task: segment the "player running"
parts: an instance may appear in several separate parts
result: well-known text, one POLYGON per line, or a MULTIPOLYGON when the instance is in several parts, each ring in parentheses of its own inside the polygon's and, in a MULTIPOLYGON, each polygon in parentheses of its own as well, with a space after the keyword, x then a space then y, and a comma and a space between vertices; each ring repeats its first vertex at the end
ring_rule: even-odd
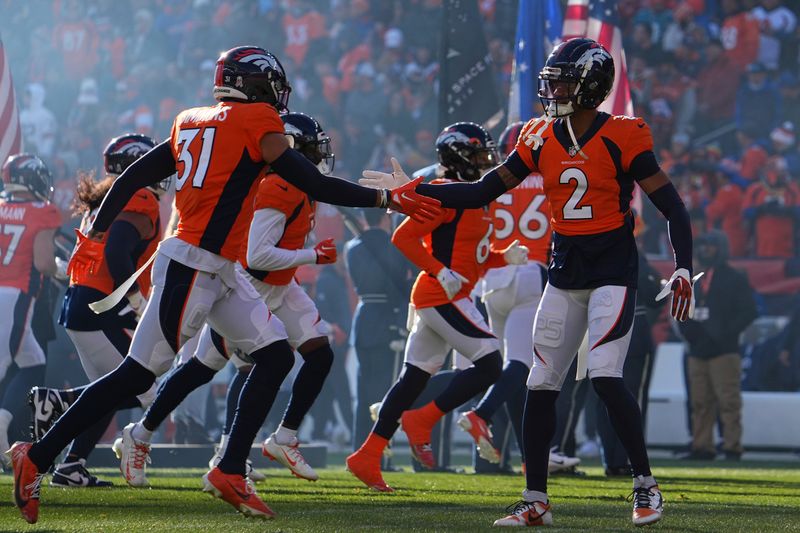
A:
MULTIPOLYGON (((380 467, 383 452, 400 423, 407 434, 413 457, 430 470, 436 466, 431 446, 431 430, 442 417, 491 386, 500 377, 502 362, 499 344, 470 297, 472 289, 487 268, 509 264, 524 264, 529 251, 515 242, 502 251, 490 250, 490 240, 493 230, 488 211, 484 208, 472 209, 446 209, 436 218, 422 223, 407 218, 395 231, 391 240, 406 257, 421 269, 412 290, 410 312, 410 333, 406 344, 404 370, 384 398, 373 430, 359 449, 346 459, 348 469, 370 488, 386 492, 393 491, 382 478, 380 467), (446 389, 435 399, 421 408, 407 410, 422 392, 431 376, 438 372, 452 348, 473 362, 472 366, 458 373, 446 389)), ((433 181, 433 187, 454 181, 469 182, 480 178, 481 173, 497 164, 496 144, 488 133, 476 123, 460 122, 447 127, 438 136, 436 146, 439 162, 444 170, 444 177, 433 181)), ((488 426, 476 418, 476 424, 466 427, 484 456, 490 438, 488 426)))
POLYGON ((693 315, 692 236, 688 213, 674 186, 655 160, 651 132, 643 119, 599 113, 596 108, 608 97, 614 81, 613 58, 598 42, 578 37, 556 46, 541 72, 539 93, 547 116, 528 122, 520 135, 515 149, 502 164, 474 183, 416 186, 415 191, 441 200, 444 207, 476 209, 521 184, 531 172, 540 172, 552 215, 553 247, 546 286, 535 318, 534 363, 530 373, 523 425, 526 465, 526 487, 522 500, 509 509, 510 514, 494 523, 498 526, 528 526, 552 524, 552 516, 547 493, 548 455, 556 421, 555 402, 566 374, 588 327, 588 374, 597 393, 606 406, 613 426, 629 456, 633 472, 633 524, 646 525, 661 519, 663 498, 651 472, 645 443, 639 407, 622 381, 622 369, 629 342, 634 309, 638 264, 630 203, 635 182, 668 220, 669 235, 675 254, 676 269, 659 297, 672 293, 672 316, 682 322, 693 315))
MULTIPOLYGON (((463 414, 457 423, 466 430, 477 425, 491 425, 492 415, 505 404, 520 451, 524 453, 522 422, 525 399, 525 382, 533 362, 533 325, 535 315, 547 277, 546 269, 551 241, 549 205, 546 201, 540 173, 532 173, 517 187, 500 196, 490 204, 490 212, 494 221, 493 248, 502 250, 516 240, 525 244, 529 251, 527 264, 506 266, 489 269, 482 281, 481 290, 488 314, 491 329, 500 340, 505 363, 501 377, 489 390, 474 410, 463 414)), ((505 159, 513 150, 524 123, 517 122, 508 126, 501 134, 498 147, 501 158, 505 159)), ((573 468, 581 461, 577 458, 565 456, 554 449, 550 451, 549 472, 573 468)), ((500 462, 500 451, 490 442, 481 456, 492 462, 500 462)), ((523 454, 522 461, 524 470, 525 459, 523 454)))
MULTIPOLYGON (((280 427, 261 445, 264 455, 283 464, 299 477, 313 481, 318 480, 318 475, 303 457, 298 448, 297 431, 304 417, 319 394, 332 364, 334 355, 327 338, 328 325, 321 319, 314 303, 294 278, 297 267, 304 264, 329 264, 337 260, 335 244, 330 239, 320 242, 313 248, 303 248, 313 227, 316 203, 312 198, 274 173, 265 171, 265 177, 260 181, 255 200, 255 209, 246 245, 239 254, 239 261, 245 269, 248 278, 272 312, 285 326, 290 346, 299 352, 304 361, 294 382, 293 394, 280 427)), ((195 356, 185 363, 162 384, 157 397, 140 422, 128 426, 123 431, 122 471, 129 473, 128 483, 137 486, 145 484, 145 461, 136 451, 136 447, 148 449, 152 433, 185 398, 189 393, 207 382, 231 360, 238 368, 229 391, 228 413, 219 448, 210 463, 212 468, 218 464, 226 450, 239 392, 249 364, 236 355, 236 341, 228 341, 207 325, 202 331, 195 356), (128 434, 136 436, 135 440, 126 438, 128 434)), ((302 113, 288 113, 281 116, 291 145, 327 175, 334 170, 334 156, 330 151, 330 140, 316 120, 302 113)))
MULTIPOLYGON (((146 269, 115 308, 99 314, 92 312, 88 305, 105 297, 122 284, 153 255, 162 235, 159 212, 159 198, 169 188, 169 179, 137 192, 110 226, 102 259, 95 274, 80 273, 72 275, 65 295, 59 323, 64 326, 77 351, 87 377, 91 383, 116 368, 128 352, 133 331, 146 303, 146 297, 150 289, 150 270, 146 269)), ((82 176, 77 187, 77 210, 82 216, 81 231, 88 231, 100 205, 116 177, 135 161, 156 146, 155 140, 140 134, 130 133, 112 139, 103 152, 105 179, 96 183, 91 176, 82 176)), ((100 419, 72 442, 63 463, 56 466, 50 485, 64 488, 111 486, 111 482, 100 480, 86 469, 86 461, 107 428, 113 416, 113 412, 100 419)), ((64 390, 35 387, 31 390, 29 401, 33 412, 33 437, 40 439, 55 421, 84 390, 86 386, 74 389, 64 390)), ((154 384, 149 390, 120 404, 119 409, 147 407, 155 397, 156 389, 154 384)))
POLYGON ((275 318, 247 279, 236 260, 247 230, 261 170, 267 165, 319 201, 356 207, 389 207, 424 219, 438 214, 440 202, 422 197, 412 190, 417 181, 396 189, 377 191, 325 176, 300 153, 290 148, 278 112, 286 108, 291 89, 279 60, 264 49, 245 45, 223 53, 216 64, 214 90, 217 105, 184 110, 175 119, 170 137, 121 173, 104 200, 89 231, 80 235, 68 269, 72 275, 95 274, 102 259, 108 228, 138 189, 153 185, 177 172, 175 203, 180 216, 176 234, 160 243, 152 270, 153 291, 135 332, 129 354, 115 370, 90 385, 42 439, 35 444, 20 442, 12 447, 15 504, 28 522, 35 523, 38 517, 41 478, 68 442, 130 397, 146 392, 170 366, 181 345, 197 333, 206 321, 223 336, 234 340, 255 363, 242 390, 226 453, 218 465, 204 476, 205 489, 247 515, 270 519, 274 514, 245 481, 246 461, 252 443, 295 359, 282 324, 275 318))
MULTIPOLYGON (((43 161, 30 153, 11 155, 2 167, 2 191, 0 195, 0 307, 5 315, 0 322, 0 383, 13 361, 19 370, 7 384, 0 401, 0 453, 9 449, 8 430, 14 414, 23 411, 27 390, 45 380, 45 353, 33 335, 31 321, 36 299, 41 286, 43 275, 54 276, 59 270, 55 261, 54 235, 61 222, 58 210, 50 201, 52 190, 52 176, 43 161)), ((0 467, 8 464, 5 453, 0 459, 0 467)), ((65 265, 61 264, 61 276, 65 277, 65 265)))

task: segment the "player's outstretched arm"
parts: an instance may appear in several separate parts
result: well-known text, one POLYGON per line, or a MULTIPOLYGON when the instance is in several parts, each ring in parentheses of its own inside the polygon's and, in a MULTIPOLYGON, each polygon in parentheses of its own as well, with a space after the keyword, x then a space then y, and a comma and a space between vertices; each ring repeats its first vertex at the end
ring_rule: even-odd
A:
POLYGON ((157 183, 167 178, 176 172, 176 164, 168 139, 155 147, 133 163, 117 178, 101 204, 88 237, 93 238, 98 237, 107 230, 137 190, 157 183))
POLYGON ((393 190, 384 189, 378 190, 367 188, 345 180, 323 175, 308 159, 289 147, 288 142, 283 134, 275 133, 267 133, 261 140, 262 157, 281 177, 321 202, 349 207, 368 207, 393 208, 414 218, 423 220, 433 218, 439 211, 439 202, 415 193, 412 184, 393 190))
POLYGON ((508 190, 513 188, 520 184, 531 172, 520 156, 514 150, 502 164, 491 170, 478 181, 470 183, 426 184, 417 185, 415 192, 439 200, 443 207, 458 208, 464 209, 479 208, 488 204, 508 190))

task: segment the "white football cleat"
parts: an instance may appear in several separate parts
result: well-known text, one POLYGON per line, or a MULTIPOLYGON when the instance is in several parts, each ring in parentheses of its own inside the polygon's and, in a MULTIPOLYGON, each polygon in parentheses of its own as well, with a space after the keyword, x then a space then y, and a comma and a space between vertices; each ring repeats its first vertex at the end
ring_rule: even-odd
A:
POLYGON ((262 451, 263 455, 286 466, 295 476, 311 481, 317 481, 319 476, 306 461, 299 450, 299 442, 295 439, 293 445, 283 445, 276 442, 274 433, 263 442, 262 451))
POLYGON ((553 447, 550 452, 548 467, 548 472, 552 473, 573 468, 579 464, 582 461, 576 457, 572 457, 562 454, 556 450, 556 447, 553 447))
MULTIPOLYGON (((246 475, 249 480, 255 482, 260 482, 266 480, 266 475, 258 471, 254 468, 250 459, 246 459, 246 475)), ((220 463, 223 453, 222 455, 219 445, 214 445, 215 452, 208 464, 211 471, 220 463)))
POLYGON ((551 526, 553 522, 549 504, 540 501, 528 502, 522 500, 506 508, 506 512, 510 514, 494 522, 492 526, 499 527, 522 527, 545 526, 551 526))
POLYGON ((647 488, 643 487, 635 488, 631 496, 633 503, 632 523, 636 526, 642 526, 652 524, 660 520, 663 512, 663 497, 658 486, 655 485, 647 488))
POLYGON ((151 462, 149 455, 150 451, 150 444, 145 442, 136 440, 130 433, 135 425, 133 422, 123 428, 121 437, 116 439, 112 448, 115 454, 120 461, 120 470, 128 485, 135 487, 148 487, 149 483, 146 476, 146 464, 151 462))

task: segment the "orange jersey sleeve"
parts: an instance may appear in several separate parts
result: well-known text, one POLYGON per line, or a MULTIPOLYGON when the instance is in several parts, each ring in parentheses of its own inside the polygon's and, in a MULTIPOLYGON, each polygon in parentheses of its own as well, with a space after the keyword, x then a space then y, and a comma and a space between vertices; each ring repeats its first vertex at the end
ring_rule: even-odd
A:
MULTIPOLYGON (((535 147, 532 137, 534 134, 543 135, 541 118, 532 118, 524 125, 520 133, 515 146, 515 150, 525 163, 532 173, 538 172, 538 157, 541 147, 535 147)), ((543 130, 547 132, 550 128, 549 126, 543 130)))
POLYGON ((392 235, 392 243, 415 265, 426 273, 435 276, 445 265, 434 257, 430 249, 423 244, 423 239, 443 223, 451 221, 454 215, 454 209, 443 209, 438 217, 422 222, 407 218, 401 223, 392 235))
POLYGON ((180 216, 176 236, 184 241, 231 260, 236 260, 252 216, 253 203, 260 174, 265 164, 261 155, 260 141, 267 133, 284 133, 283 124, 274 107, 259 103, 222 102, 215 106, 189 109, 179 114, 172 127, 171 146, 176 162, 177 176, 175 205, 180 216))
POLYGON ((34 267, 34 243, 37 235, 42 231, 58 228, 61 223, 60 213, 54 204, 39 202, 17 202, 0 200, 0 286, 16 288, 25 293, 35 294, 40 285, 41 277, 34 267))
MULTIPOLYGON (((627 139, 620 147, 622 150, 622 167, 625 172, 629 170, 632 162, 636 157, 643 153, 654 149, 652 134, 649 126, 642 118, 632 118, 624 117, 624 125, 621 129, 629 131, 627 139)), ((635 178, 642 179, 650 176, 636 176, 635 178)))

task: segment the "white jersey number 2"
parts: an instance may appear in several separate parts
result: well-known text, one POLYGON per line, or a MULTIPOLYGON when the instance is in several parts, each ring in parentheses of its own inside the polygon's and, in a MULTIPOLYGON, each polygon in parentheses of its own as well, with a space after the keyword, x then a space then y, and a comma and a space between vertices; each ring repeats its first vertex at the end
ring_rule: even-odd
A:
POLYGON ((575 181, 575 188, 563 208, 563 220, 584 220, 593 218, 592 208, 590 205, 578 206, 588 190, 588 182, 586 174, 580 169, 572 167, 563 171, 559 179, 559 184, 571 184, 575 181))

